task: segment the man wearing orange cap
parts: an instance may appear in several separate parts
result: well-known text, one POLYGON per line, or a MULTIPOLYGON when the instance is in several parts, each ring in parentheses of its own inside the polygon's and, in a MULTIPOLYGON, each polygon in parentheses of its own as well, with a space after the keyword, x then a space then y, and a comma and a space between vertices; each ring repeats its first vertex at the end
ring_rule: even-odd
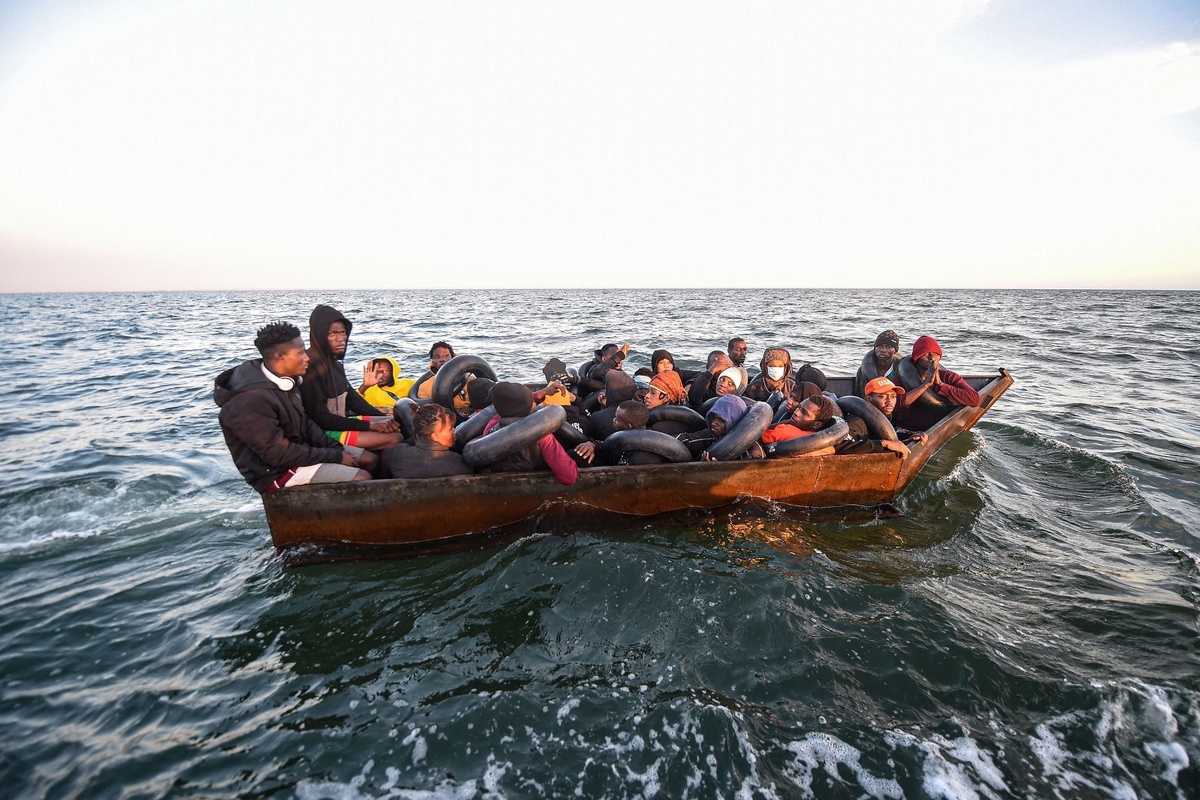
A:
POLYGON ((899 368, 899 373, 907 393, 902 403, 898 403, 897 413, 902 425, 917 430, 925 430, 953 411, 955 406, 979 407, 981 400, 978 392, 956 373, 939 366, 943 356, 942 348, 932 336, 921 336, 914 343, 908 366, 902 361, 899 368), (915 367, 915 376, 908 370, 907 366, 915 367), (930 402, 920 402, 927 393, 930 402))
POLYGON ((893 415, 897 407, 899 398, 905 395, 905 389, 894 384, 888 377, 878 377, 867 382, 864 391, 866 401, 879 410, 896 428, 896 432, 899 439, 919 443, 924 442, 927 437, 925 433, 918 431, 911 431, 897 425, 893 415))

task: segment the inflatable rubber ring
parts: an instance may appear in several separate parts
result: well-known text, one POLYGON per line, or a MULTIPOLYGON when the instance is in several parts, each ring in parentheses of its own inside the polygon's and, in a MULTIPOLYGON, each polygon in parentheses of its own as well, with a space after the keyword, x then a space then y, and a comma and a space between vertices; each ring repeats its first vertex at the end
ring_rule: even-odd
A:
POLYGON ((599 446, 605 460, 616 465, 624 453, 632 451, 647 452, 660 456, 673 463, 687 462, 692 459, 691 453, 687 446, 674 437, 657 431, 645 429, 635 429, 614 432, 599 446))
POLYGON ((771 424, 772 410, 766 402, 757 402, 752 404, 745 414, 734 428, 708 448, 710 458, 720 461, 738 458, 757 441, 771 424))
POLYGON ((420 402, 420 398, 417 397, 417 393, 420 387, 426 382, 434 378, 436 376, 428 370, 411 385, 407 396, 415 401, 420 402))
POLYGON ((587 395, 581 403, 581 407, 587 414, 592 414, 602 409, 599 401, 600 395, 603 390, 598 390, 587 395))
POLYGON ((767 457, 785 457, 802 455, 835 445, 849 434, 849 426, 843 418, 834 418, 834 423, 830 427, 806 436, 773 443, 765 446, 767 457))
POLYGON ((454 404, 454 396, 463 389, 468 373, 496 381, 498 376, 486 360, 479 356, 463 354, 449 360, 436 372, 432 389, 432 400, 457 414, 457 410, 454 404))
POLYGON ((461 452, 467 443, 479 437, 483 432, 487 424, 495 415, 496 411, 494 406, 489 405, 455 427, 455 450, 461 452))
POLYGON ((413 416, 420 406, 417 402, 406 397, 398 400, 393 408, 393 416, 396 422, 400 425, 404 440, 411 442, 415 440, 415 424, 413 416))
POLYGON ((462 454, 465 461, 471 466, 478 467, 493 463, 538 441, 545 436, 552 434, 561 426, 567 416, 563 407, 555 405, 545 407, 502 428, 494 429, 491 433, 474 439, 465 446, 462 454))
POLYGON ((854 415, 862 419, 869 431, 872 438, 885 441, 897 441, 898 437, 892 424, 882 412, 872 404, 857 396, 845 396, 838 399, 838 404, 844 413, 854 415))
POLYGON ((673 405, 664 405, 650 411, 647 426, 651 426, 662 421, 673 421, 688 425, 693 432, 706 427, 707 423, 703 415, 687 406, 673 405))
MULTIPOLYGON (((907 391, 915 389, 922 385, 923 381, 910 356, 906 356, 900 360, 897 369, 902 387, 907 391)), ((944 411, 950 407, 949 403, 939 395, 930 386, 915 400, 916 404, 940 411, 944 411)))

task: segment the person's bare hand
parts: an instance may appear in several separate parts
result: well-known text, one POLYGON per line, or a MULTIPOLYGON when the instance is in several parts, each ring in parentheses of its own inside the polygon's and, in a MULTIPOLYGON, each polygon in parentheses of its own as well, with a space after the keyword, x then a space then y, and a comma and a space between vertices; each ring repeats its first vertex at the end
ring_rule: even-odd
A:
POLYGON ((908 447, 898 441, 883 440, 881 444, 885 448, 896 452, 900 454, 902 460, 907 458, 910 452, 908 447))
POLYGON ((362 385, 364 389, 379 385, 379 374, 372 369, 369 362, 363 366, 363 376, 362 385))
POLYGON ((392 433, 399 430, 399 425, 394 419, 371 423, 370 428, 371 431, 385 433, 392 433))
POLYGON ((917 444, 921 444, 925 442, 928 438, 927 434, 923 432, 913 432, 910 437, 913 442, 917 444))
POLYGON ((588 463, 592 463, 595 452, 595 444, 591 442, 585 442, 578 445, 574 448, 574 452, 588 463))
POLYGON ((708 451, 704 451, 701 456, 701 460, 706 461, 718 462, 718 460, 710 455, 708 451))
POLYGON ((624 355, 628 355, 629 351, 630 351, 631 347, 630 343, 626 342, 620 347, 621 351, 624 355))
POLYGON ((727 355, 722 355, 714 357, 714 366, 712 372, 717 374, 733 366, 733 363, 727 355))

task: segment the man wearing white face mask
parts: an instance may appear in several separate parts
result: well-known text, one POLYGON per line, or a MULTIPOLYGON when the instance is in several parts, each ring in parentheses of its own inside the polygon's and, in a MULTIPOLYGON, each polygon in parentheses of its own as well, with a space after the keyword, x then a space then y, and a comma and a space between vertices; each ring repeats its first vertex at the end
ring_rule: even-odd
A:
POLYGON ((782 392, 785 397, 790 395, 795 386, 795 382, 792 377, 792 362, 788 350, 778 347, 771 347, 766 349, 760 362, 760 374, 751 381, 745 392, 745 397, 758 401, 765 401, 776 391, 782 392))

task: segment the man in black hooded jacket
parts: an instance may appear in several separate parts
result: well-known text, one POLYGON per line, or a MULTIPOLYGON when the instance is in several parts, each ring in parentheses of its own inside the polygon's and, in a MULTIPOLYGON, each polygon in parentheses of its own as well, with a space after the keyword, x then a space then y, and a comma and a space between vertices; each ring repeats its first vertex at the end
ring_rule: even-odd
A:
POLYGON ((356 447, 345 447, 333 441, 305 415, 297 387, 309 361, 299 329, 287 323, 276 322, 259 329, 255 344, 262 356, 225 371, 215 381, 214 400, 220 408, 219 421, 227 446, 238 469, 249 484, 262 494, 287 486, 371 479, 370 474, 359 467, 372 468, 377 461, 375 456, 356 447))
POLYGON ((390 417, 384 417, 352 388, 345 374, 343 364, 352 323, 336 309, 326 305, 317 305, 310 316, 310 332, 309 363, 300 391, 306 414, 332 438, 342 443, 373 450, 381 450, 402 442, 398 424, 390 417))

